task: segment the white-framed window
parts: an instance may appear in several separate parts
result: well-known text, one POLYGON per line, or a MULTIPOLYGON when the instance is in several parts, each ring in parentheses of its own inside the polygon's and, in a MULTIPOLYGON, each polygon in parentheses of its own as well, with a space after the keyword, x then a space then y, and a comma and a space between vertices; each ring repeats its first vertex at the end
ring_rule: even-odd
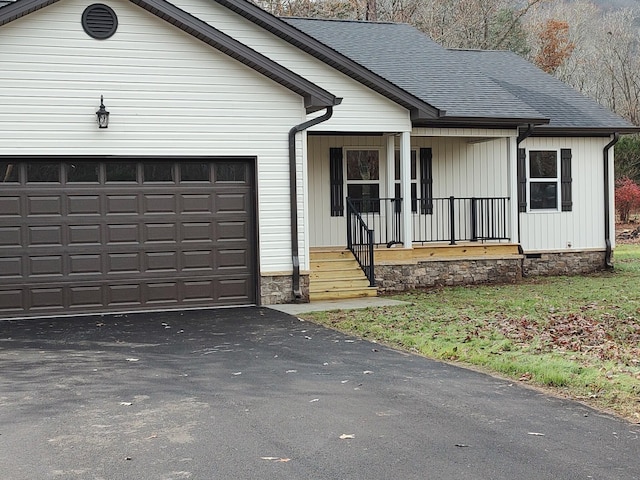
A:
POLYGON ((560 199, 561 189, 560 150, 529 150, 527 157, 527 192, 529 211, 560 211, 560 199))
POLYGON ((519 148, 517 158, 518 196, 518 211, 522 213, 531 212, 569 212, 573 210, 572 189, 572 150, 568 148, 552 149, 529 149, 519 148))

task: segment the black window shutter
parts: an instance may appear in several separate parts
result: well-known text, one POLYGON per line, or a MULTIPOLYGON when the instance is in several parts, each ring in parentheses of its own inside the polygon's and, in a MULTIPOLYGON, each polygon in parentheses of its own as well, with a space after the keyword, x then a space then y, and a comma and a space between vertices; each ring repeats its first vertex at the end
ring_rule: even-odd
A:
POLYGON ((527 181, 526 170, 526 153, 525 149, 518 149, 517 166, 518 188, 518 212, 526 212, 527 207, 526 198, 527 181))
POLYGON ((571 164, 572 154, 571 149, 561 149, 561 211, 572 211, 572 181, 571 164))
POLYGON ((432 161, 432 148, 420 148, 420 187, 421 209, 421 214, 433 214, 433 184, 432 161))
POLYGON ((330 148, 330 174, 331 216, 344 216, 344 193, 343 170, 343 152, 342 148, 330 148))

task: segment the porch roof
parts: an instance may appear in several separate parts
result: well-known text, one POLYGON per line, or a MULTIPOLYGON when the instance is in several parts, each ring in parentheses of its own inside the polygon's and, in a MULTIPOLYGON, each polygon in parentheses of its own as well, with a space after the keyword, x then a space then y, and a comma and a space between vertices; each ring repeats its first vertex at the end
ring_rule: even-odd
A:
POLYGON ((455 50, 444 48, 413 27, 406 24, 297 18, 281 18, 286 22, 426 102, 447 113, 435 121, 430 119, 414 122, 418 126, 456 124, 510 125, 537 124, 536 130, 558 133, 604 134, 615 131, 623 133, 640 131, 638 128, 512 52, 503 51, 455 50))

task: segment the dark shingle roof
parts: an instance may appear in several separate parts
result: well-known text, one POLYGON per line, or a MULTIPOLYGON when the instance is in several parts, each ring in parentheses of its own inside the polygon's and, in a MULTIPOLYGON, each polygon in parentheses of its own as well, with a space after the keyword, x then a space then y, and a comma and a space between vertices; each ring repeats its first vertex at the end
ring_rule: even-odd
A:
POLYGON ((446 116, 440 120, 484 119, 487 124, 492 119, 531 119, 533 123, 540 123, 542 119, 550 120, 549 128, 572 130, 586 129, 606 131, 635 129, 632 125, 515 54, 507 51, 478 51, 445 49, 411 26, 402 24, 291 18, 282 18, 288 23, 433 106, 446 112, 446 116))
POLYGON ((510 92, 524 102, 552 120, 546 129, 565 128, 597 129, 604 127, 625 129, 631 126, 628 122, 591 99, 585 96, 554 77, 541 70, 512 52, 502 51, 457 50, 452 52, 455 56, 477 69, 505 90, 510 92))

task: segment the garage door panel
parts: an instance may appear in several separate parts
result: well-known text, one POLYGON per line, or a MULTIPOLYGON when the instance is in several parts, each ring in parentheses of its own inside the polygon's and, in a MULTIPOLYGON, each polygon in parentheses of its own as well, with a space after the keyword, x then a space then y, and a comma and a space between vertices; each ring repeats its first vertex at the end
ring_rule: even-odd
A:
POLYGON ((140 254, 136 252, 137 253, 107 253, 107 274, 120 274, 124 273, 131 274, 137 274, 142 272, 140 258, 140 254))
POLYGON ((137 195, 106 195, 106 209, 105 213, 107 216, 116 215, 123 215, 128 214, 133 215, 137 215, 138 211, 138 199, 137 195))
POLYGON ((69 308, 75 309, 93 307, 101 307, 103 304, 103 288, 100 286, 71 286, 69 289, 69 308))
POLYGON ((12 289, 8 290, 0 290, 0 314, 17 314, 23 312, 25 308, 24 294, 23 289, 12 289))
POLYGON ((235 249, 231 250, 227 249, 221 249, 217 251, 216 262, 216 267, 221 270, 238 269, 246 269, 248 258, 248 250, 244 249, 235 249))
POLYGON ((139 284, 116 284, 114 285, 107 285, 107 305, 113 307, 134 307, 142 305, 142 286, 139 284))
POLYGON ((48 225, 50 226, 32 226, 28 228, 29 243, 33 246, 62 246, 62 226, 48 225))
POLYGON ((185 214, 212 214, 212 195, 208 194, 181 194, 182 208, 180 213, 185 214))
POLYGON ((173 251, 169 252, 151 252, 145 254, 146 266, 146 271, 151 273, 160 272, 178 272, 178 266, 177 261, 178 257, 177 252, 173 251))
POLYGON ((0 227, 0 247, 20 247, 22 242, 21 235, 21 228, 17 226, 13 226, 9 227, 0 227))
POLYGON ((183 242, 211 242, 212 236, 212 222, 189 222, 185 223, 182 223, 181 234, 181 238, 183 242))
POLYGON ((247 240, 249 227, 248 221, 222 221, 217 223, 215 237, 217 241, 239 241, 243 242, 247 240))
POLYGON ((73 255, 73 254, 69 256, 70 260, 70 276, 79 275, 102 275, 102 260, 100 254, 81 254, 73 255))
POLYGON ((156 223, 152 224, 144 224, 145 233, 144 238, 145 243, 177 243, 178 240, 176 224, 172 223, 156 223))
MULTIPOLYGON (((133 161, 118 164, 109 170, 106 163, 95 162, 84 166, 98 173, 99 182, 92 184, 75 182, 67 175, 61 176, 62 183, 38 182, 0 184, 0 318, 68 313, 82 313, 164 308, 250 304, 255 302, 257 286, 254 197, 249 162, 226 162, 222 171, 215 170, 216 161, 204 163, 206 175, 189 175, 182 181, 183 169, 172 162, 171 172, 181 172, 171 181, 149 180, 141 163, 133 161), (126 178, 120 174, 124 164, 128 168, 126 178)), ((35 176, 39 167, 26 163, 35 176)))
POLYGON ((182 258, 181 262, 183 266, 182 270, 183 272, 204 271, 214 271, 214 253, 210 250, 197 250, 195 251, 188 251, 182 252, 182 258))
POLYGON ((184 282, 183 293, 183 300, 185 303, 204 302, 202 301, 208 302, 216 300, 213 295, 214 291, 214 281, 212 280, 190 281, 188 280, 184 282))
POLYGON ((69 225, 68 229, 69 241, 69 245, 73 246, 75 245, 80 246, 101 245, 101 225, 69 225))
POLYGON ((67 195, 68 214, 71 216, 77 215, 86 216, 98 216, 101 214, 100 201, 100 197, 97 195, 67 195))
POLYGON ((176 195, 168 195, 150 194, 148 195, 144 195, 144 208, 143 213, 148 214, 168 214, 173 215, 177 214, 176 195))
POLYGON ((217 296, 216 300, 220 302, 246 301, 248 300, 247 293, 249 285, 248 286, 249 278, 235 278, 237 279, 229 278, 231 279, 220 280, 216 282, 215 289, 217 296))
POLYGON ((138 244, 140 237, 139 224, 114 224, 112 225, 107 225, 107 244, 111 245, 116 244, 129 244, 133 245, 138 244))
POLYGON ((23 263, 21 257, 12 256, 14 257, 4 257, 0 258, 0 281, 5 280, 14 280, 19 279, 23 276, 22 267, 23 263))
POLYGON ((162 282, 160 283, 150 283, 146 285, 146 291, 147 303, 152 304, 177 304, 179 299, 178 282, 162 282))
POLYGON ((214 206, 215 206, 215 213, 220 214, 227 214, 231 213, 236 214, 247 214, 249 208, 247 195, 243 193, 229 193, 225 192, 216 194, 214 206))
POLYGON ((60 217, 62 214, 62 209, 61 207, 62 203, 60 195, 54 196, 31 196, 27 198, 27 216, 37 216, 60 217))
POLYGON ((20 200, 20 196, 0 196, 0 218, 21 217, 20 200))
POLYGON ((46 277, 59 278, 63 277, 64 272, 63 267, 63 255, 49 255, 47 256, 33 256, 29 258, 29 276, 34 277, 46 277))
POLYGON ((34 288, 30 290, 29 301, 31 309, 53 311, 62 310, 65 303, 64 300, 64 288, 62 287, 34 288))

